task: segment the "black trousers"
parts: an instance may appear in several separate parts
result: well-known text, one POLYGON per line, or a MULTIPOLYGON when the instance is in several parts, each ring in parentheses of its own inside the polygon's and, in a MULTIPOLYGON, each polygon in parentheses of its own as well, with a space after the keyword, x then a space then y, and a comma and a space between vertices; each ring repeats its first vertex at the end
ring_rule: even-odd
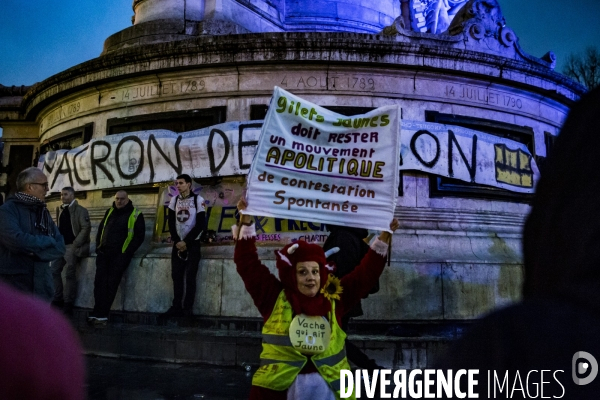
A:
POLYGON ((95 303, 92 316, 106 318, 108 315, 115 297, 124 272, 130 264, 132 258, 121 253, 113 253, 111 252, 98 254, 96 260, 96 271, 94 285, 94 295, 95 303))
POLYGON ((172 256, 172 276, 174 292, 174 297, 172 305, 175 309, 192 310, 193 305, 196 293, 196 278, 201 257, 200 244, 198 243, 182 254, 182 257, 178 256, 178 249, 173 245, 172 256), (184 259, 187 255, 187 260, 184 259))

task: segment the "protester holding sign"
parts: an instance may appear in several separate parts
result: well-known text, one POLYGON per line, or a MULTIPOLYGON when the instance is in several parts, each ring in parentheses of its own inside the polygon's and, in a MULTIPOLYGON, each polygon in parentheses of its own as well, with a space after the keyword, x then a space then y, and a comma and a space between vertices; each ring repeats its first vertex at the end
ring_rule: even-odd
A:
POLYGON ((300 220, 309 212, 313 221, 346 226, 348 220, 352 219, 354 227, 378 230, 386 230, 394 212, 397 196, 400 159, 399 135, 400 119, 400 108, 396 105, 386 105, 364 114, 347 117, 328 110, 282 89, 276 86, 261 133, 255 155, 247 179, 247 198, 255 199, 248 207, 248 214, 300 220))
MULTIPOLYGON (((279 279, 272 275, 258 257, 255 242, 255 228, 249 215, 243 214, 240 219, 240 225, 232 227, 234 237, 238 238, 235 249, 234 260, 247 289, 265 322, 263 329, 263 350, 261 354, 261 366, 253 377, 250 399, 320 399, 325 400, 339 398, 340 370, 351 368, 345 356, 344 342, 346 335, 341 328, 341 318, 363 298, 377 281, 384 268, 390 233, 385 231, 371 244, 371 248, 356 269, 339 280, 332 273, 336 267, 327 264, 325 253, 320 246, 301 241, 288 245, 276 252, 279 279)), ((393 219, 389 226, 391 233, 399 226, 397 219, 393 219)), ((243 199, 238 202, 238 208, 242 213, 248 204, 243 199)))

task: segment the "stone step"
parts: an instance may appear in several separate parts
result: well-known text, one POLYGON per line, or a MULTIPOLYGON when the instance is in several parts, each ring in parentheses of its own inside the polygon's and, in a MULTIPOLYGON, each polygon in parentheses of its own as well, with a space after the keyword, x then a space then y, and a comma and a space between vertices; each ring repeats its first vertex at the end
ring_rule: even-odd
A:
MULTIPOLYGON (((261 321, 253 320, 240 320, 208 319, 196 316, 192 317, 171 318, 162 322, 157 314, 121 313, 112 313, 109 322, 105 325, 91 325, 87 323, 88 310, 77 309, 72 320, 80 336, 86 354, 117 358, 162 361, 176 363, 196 363, 226 366, 249 366, 254 369, 258 364, 261 347, 261 321)), ((359 332, 349 334, 348 339, 381 367, 393 369, 405 368, 409 369, 430 367, 432 363, 446 348, 452 337, 446 333, 435 335, 430 334, 405 336, 396 336, 359 332)))

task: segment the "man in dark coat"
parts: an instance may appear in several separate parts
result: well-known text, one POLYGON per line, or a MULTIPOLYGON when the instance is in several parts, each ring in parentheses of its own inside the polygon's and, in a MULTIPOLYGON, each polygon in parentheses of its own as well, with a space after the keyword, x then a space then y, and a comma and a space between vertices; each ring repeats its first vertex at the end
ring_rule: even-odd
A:
POLYGON ((113 206, 108 210, 99 226, 96 238, 96 273, 94 283, 94 295, 95 303, 93 311, 88 318, 88 322, 95 324, 105 324, 108 319, 108 315, 118 289, 123 274, 129 265, 135 252, 143 242, 145 237, 145 224, 143 214, 135 208, 124 190, 120 190, 115 194, 113 206))
POLYGON ((600 174, 597 151, 600 147, 600 89, 596 89, 582 98, 572 109, 546 162, 544 172, 538 184, 531 214, 526 221, 523 240, 524 245, 525 276, 522 302, 491 314, 474 325, 467 334, 452 347, 446 358, 437 367, 479 369, 479 387, 480 399, 487 394, 487 371, 500 377, 500 382, 507 376, 509 385, 501 393, 497 385, 488 393, 495 398, 524 397, 520 385, 533 399, 536 390, 545 398, 584 399, 597 399, 600 392, 600 377, 596 377, 600 355, 600 243, 600 174), (516 380, 519 372, 521 384, 516 380))
POLYGON ((47 178, 39 168, 31 167, 20 172, 16 181, 18 193, 7 199, 6 203, 0 207, 0 278, 22 291, 35 294, 49 301, 53 298, 54 291, 50 266, 50 262, 62 257, 66 251, 64 242, 45 205, 45 195, 49 190, 47 178))

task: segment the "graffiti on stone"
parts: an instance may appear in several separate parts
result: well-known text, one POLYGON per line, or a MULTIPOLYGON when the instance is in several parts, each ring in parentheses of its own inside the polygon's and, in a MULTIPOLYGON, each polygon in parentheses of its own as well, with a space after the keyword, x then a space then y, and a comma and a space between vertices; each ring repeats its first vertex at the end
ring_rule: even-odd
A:
POLYGON ((230 122, 180 134, 164 130, 158 130, 112 135, 93 140, 72 150, 64 150, 52 151, 40 157, 39 166, 49 178, 50 192, 59 192, 62 187, 70 186, 79 191, 92 190, 171 181, 178 175, 184 172, 195 178, 247 174, 263 121, 249 121, 244 123, 238 122, 230 122))

